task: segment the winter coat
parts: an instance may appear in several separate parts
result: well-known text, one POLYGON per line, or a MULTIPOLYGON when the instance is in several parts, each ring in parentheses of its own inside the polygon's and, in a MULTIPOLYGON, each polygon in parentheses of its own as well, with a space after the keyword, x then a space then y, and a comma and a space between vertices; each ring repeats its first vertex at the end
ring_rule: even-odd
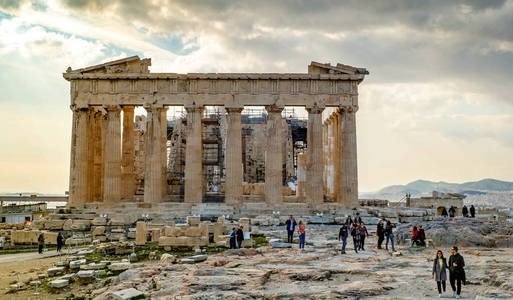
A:
POLYGON ((295 231, 295 227, 297 224, 295 220, 293 219, 291 220, 287 220, 286 223, 286 230, 289 231, 295 231), (290 230, 291 222, 293 222, 292 225, 292 230, 290 230))
POLYGON ((438 281, 447 281, 447 275, 446 271, 448 268, 447 263, 445 258, 442 259, 442 268, 440 268, 439 258, 436 258, 433 263, 433 269, 432 274, 435 275, 435 280, 438 281))
POLYGON ((353 237, 353 239, 358 240, 360 240, 360 232, 359 228, 354 228, 351 230, 351 234, 353 237))
POLYGON ((464 283, 466 280, 466 276, 464 268, 465 264, 463 257, 458 253, 455 254, 450 256, 449 261, 449 265, 448 265, 450 272, 451 276, 455 276, 455 278, 460 278, 464 283), (457 265, 455 268, 452 263, 456 263, 457 265))
POLYGON ((343 239, 348 237, 347 227, 342 226, 340 229, 339 234, 339 239, 343 239))
POLYGON ((395 227, 394 223, 393 225, 389 220, 386 224, 385 230, 385 234, 387 235, 391 235, 393 232, 393 227, 395 227))
POLYGON ((236 237, 237 235, 236 239, 239 241, 243 241, 244 239, 244 234, 242 229, 238 229, 236 233, 236 237))
POLYGON ((368 237, 369 235, 366 227, 364 226, 362 227, 360 227, 359 230, 361 237, 365 238, 366 235, 368 237))
POLYGON ((377 226, 377 231, 376 231, 378 236, 383 235, 384 235, 384 225, 382 223, 378 223, 377 226))

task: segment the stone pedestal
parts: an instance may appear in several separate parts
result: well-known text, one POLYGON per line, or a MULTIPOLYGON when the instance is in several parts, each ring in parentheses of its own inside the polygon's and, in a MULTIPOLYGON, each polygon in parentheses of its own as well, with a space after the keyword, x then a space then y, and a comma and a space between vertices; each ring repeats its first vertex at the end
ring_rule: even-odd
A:
POLYGON ((120 117, 121 107, 116 105, 106 107, 107 112, 105 148, 104 192, 103 199, 105 203, 113 204, 121 201, 121 126, 120 117))
POLYGON ((322 113, 324 109, 323 107, 315 107, 307 107, 308 117, 307 144, 307 149, 308 153, 307 160, 307 188, 308 186, 307 196, 310 203, 315 204, 319 204, 324 202, 323 179, 322 180, 323 166, 323 159, 322 122, 322 113))
POLYGON ((150 105, 145 105, 144 107, 147 111, 145 139, 146 137, 145 166, 144 193, 144 202, 149 203, 157 203, 162 201, 163 191, 162 192, 163 186, 162 172, 164 167, 162 166, 163 162, 162 155, 163 157, 162 148, 162 126, 161 122, 162 112, 162 106, 150 105))
POLYGON ((237 203, 242 200, 243 186, 242 187, 243 178, 242 155, 242 137, 241 114, 242 108, 226 108, 228 115, 228 122, 226 146, 225 156, 226 168, 225 191, 225 203, 237 203))
POLYGON ((123 128, 122 151, 122 198, 129 202, 132 201, 136 191, 135 170, 135 164, 134 166, 135 158, 134 119, 134 106, 123 106, 123 128))
POLYGON ((202 140, 202 125, 201 120, 203 111, 203 107, 185 107, 187 114, 187 129, 185 167, 185 181, 184 202, 195 203, 201 203, 203 198, 204 190, 204 178, 202 161, 203 157, 202 140))
POLYGON ((87 152, 87 148, 88 108, 77 108, 73 107, 73 114, 72 145, 71 154, 70 181, 68 206, 78 205, 82 203, 86 202, 88 196, 87 171, 88 161, 87 152))
POLYGON ((269 203, 281 203, 283 199, 282 195, 283 177, 283 151, 282 122, 281 113, 284 107, 268 106, 266 108, 268 113, 267 128, 267 138, 265 160, 265 201, 269 203))
POLYGON ((349 208, 355 208, 359 206, 358 198, 357 167, 357 155, 356 132, 356 122, 355 117, 356 109, 353 107, 345 107, 341 109, 341 124, 340 128, 341 132, 341 137, 340 152, 341 156, 340 161, 340 195, 342 204, 349 208))

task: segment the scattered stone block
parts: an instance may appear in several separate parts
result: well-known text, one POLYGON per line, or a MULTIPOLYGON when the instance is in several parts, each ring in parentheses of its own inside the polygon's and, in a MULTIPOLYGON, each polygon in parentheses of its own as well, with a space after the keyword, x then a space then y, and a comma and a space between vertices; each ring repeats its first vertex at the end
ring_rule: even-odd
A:
POLYGON ((169 253, 165 253, 161 255, 160 260, 161 263, 168 264, 176 262, 177 258, 175 255, 167 254, 169 253))
POLYGON ((49 268, 47 271, 48 276, 56 276, 56 275, 64 273, 65 269, 65 267, 52 267, 54 268, 49 268))
POLYGON ((55 279, 57 280, 50 281, 49 284, 51 287, 56 288, 61 288, 65 287, 69 285, 69 280, 65 279, 55 279))
POLYGON ((105 227, 103 226, 98 226, 93 229, 92 234, 93 237, 103 235, 105 234, 105 227))
POLYGON ((113 298, 119 300, 129 300, 137 298, 144 296, 145 295, 141 292, 133 288, 131 288, 127 289, 118 291, 112 293, 113 298))
POLYGON ((62 230, 65 220, 46 220, 48 221, 44 222, 44 229, 49 230, 62 230))
POLYGON ((81 265, 80 268, 82 270, 101 270, 106 268, 106 264, 104 263, 89 263, 91 264, 81 265))
POLYGON ((129 269, 131 265, 130 262, 115 262, 117 263, 113 263, 108 266, 108 269, 112 271, 124 271, 129 269))
POLYGON ((41 285, 41 281, 39 280, 32 280, 34 281, 30 281, 30 285, 34 286, 38 286, 41 285))
POLYGON ((272 239, 269 241, 269 245, 273 248, 292 248, 292 244, 290 243, 286 243, 279 239, 272 239))
POLYGON ((91 225, 96 226, 103 226, 107 225, 107 219, 104 217, 98 217, 94 218, 91 222, 91 225))
POLYGON ((145 245, 147 241, 147 226, 145 222, 137 222, 136 227, 136 239, 135 244, 138 245, 145 245))
POLYGON ((95 271, 93 270, 81 270, 76 274, 79 278, 84 279, 91 278, 95 277, 95 271))
POLYGON ((186 223, 190 226, 198 226, 200 223, 200 217, 198 216, 187 216, 186 221, 186 223))
POLYGON ((86 259, 82 259, 78 260, 72 261, 69 263, 69 268, 72 269, 79 269, 81 265, 87 264, 86 263, 86 259))

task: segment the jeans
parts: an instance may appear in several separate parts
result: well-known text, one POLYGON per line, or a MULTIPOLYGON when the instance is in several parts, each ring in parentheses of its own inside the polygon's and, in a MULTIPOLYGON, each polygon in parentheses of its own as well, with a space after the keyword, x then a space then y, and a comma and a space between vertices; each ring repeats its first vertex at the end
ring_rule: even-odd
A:
POLYGON ((364 248, 365 240, 365 236, 361 236, 360 238, 359 249, 364 250, 365 250, 364 248))
POLYGON ((358 248, 359 248, 360 243, 359 239, 353 237, 353 240, 355 252, 357 252, 358 248))
POLYGON ((243 240, 237 240, 238 247, 240 250, 243 240))
POLYGON ((388 245, 390 239, 391 241, 392 251, 396 252, 395 251, 394 242, 394 238, 393 234, 387 234, 386 237, 386 250, 388 250, 388 245))
POLYGON ((301 233, 299 236, 299 249, 304 249, 305 243, 305 239, 306 235, 305 233, 301 233))
POLYGON ((347 244, 347 237, 342 237, 342 248, 341 252, 344 253, 345 253, 345 249, 347 244))
POLYGON ((230 241, 230 249, 236 249, 236 241, 235 237, 231 237, 229 243, 230 241))
POLYGON ((443 293, 442 292, 442 286, 443 288, 443 292, 447 291, 446 290, 446 281, 437 281, 437 286, 439 294, 443 293))
POLYGON ((288 230, 287 229, 288 239, 288 243, 292 243, 293 241, 293 235, 294 231, 288 230))
POLYGON ((458 274, 453 273, 455 272, 450 272, 450 283, 453 291, 456 291, 457 295, 460 295, 461 291, 462 278, 463 277, 458 274))

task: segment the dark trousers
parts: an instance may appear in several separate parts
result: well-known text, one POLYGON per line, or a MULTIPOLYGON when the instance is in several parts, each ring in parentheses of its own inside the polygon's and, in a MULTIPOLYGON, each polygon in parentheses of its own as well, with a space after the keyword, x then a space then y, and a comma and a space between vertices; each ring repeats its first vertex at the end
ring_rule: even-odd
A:
POLYGON ((450 283, 453 291, 456 291, 457 295, 460 295, 461 291, 462 277, 458 274, 451 272, 450 275, 450 283))
POLYGON ((41 254, 42 254, 44 245, 40 244, 39 243, 38 249, 38 253, 41 254))
POLYGON ((359 239, 353 237, 353 240, 355 252, 359 252, 356 250, 358 250, 360 241, 359 240, 359 239))
POLYGON ((384 234, 379 234, 378 236, 378 240, 377 244, 378 249, 381 249, 382 248, 382 244, 384 240, 384 234))
POLYGON ((364 247, 365 240, 365 236, 361 236, 360 238, 359 247, 360 250, 365 250, 364 247))
POLYGON ((62 244, 58 244, 57 247, 57 252, 60 252, 62 247, 62 244))
POLYGON ((446 290, 446 281, 437 281, 437 286, 439 294, 443 293, 442 292, 442 286, 443 288, 443 292, 447 291, 446 290))
POLYGON ((237 240, 238 247, 240 250, 243 240, 237 240))
POLYGON ((236 241, 234 237, 232 238, 230 238, 230 249, 236 249, 236 241))
POLYGON ((292 243, 293 241, 293 235, 294 231, 288 230, 287 229, 288 239, 288 243, 292 243))

